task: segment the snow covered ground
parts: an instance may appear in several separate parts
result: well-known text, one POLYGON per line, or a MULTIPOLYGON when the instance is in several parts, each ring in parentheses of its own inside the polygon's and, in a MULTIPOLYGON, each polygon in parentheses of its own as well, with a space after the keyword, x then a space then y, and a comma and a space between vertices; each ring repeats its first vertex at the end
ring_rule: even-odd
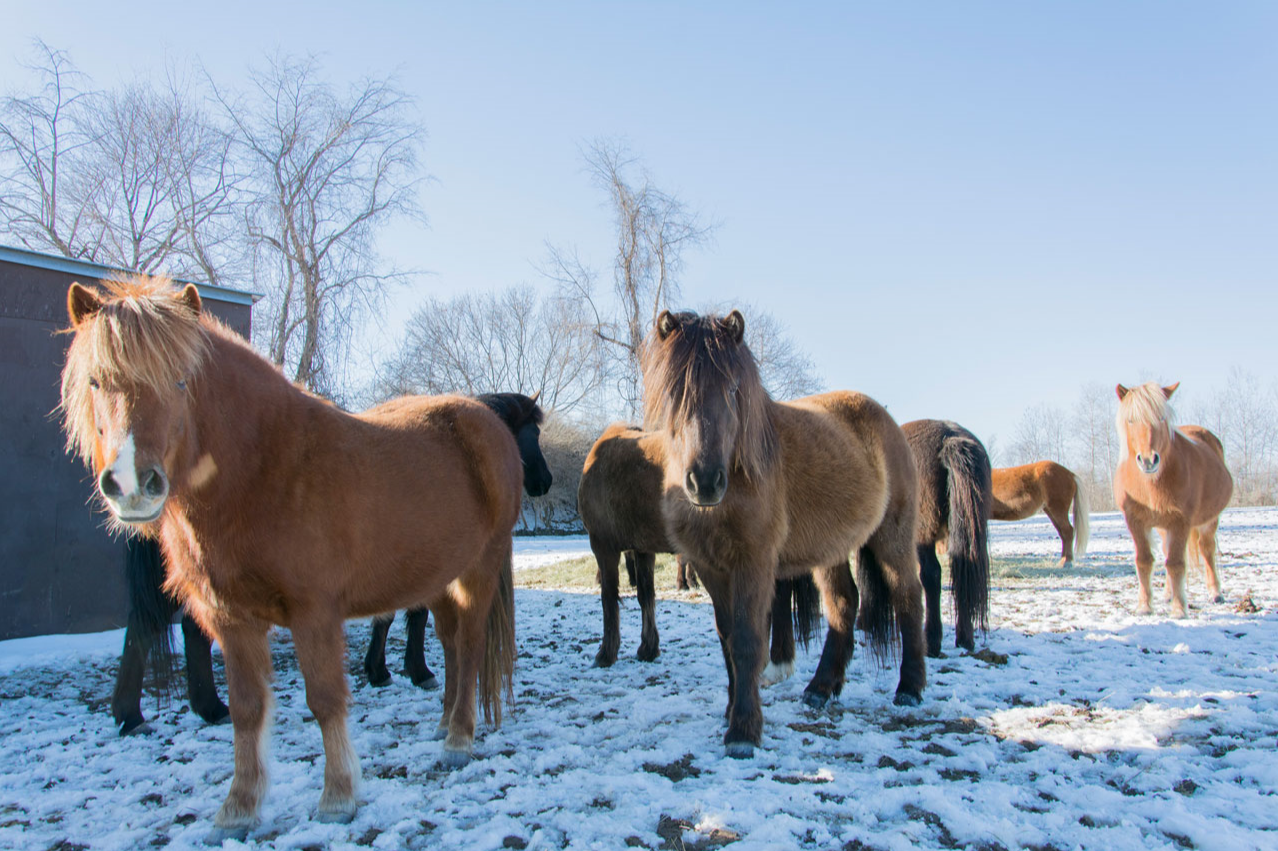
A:
MULTIPOLYGON (((753 760, 734 761, 721 755, 726 679, 704 596, 668 592, 658 606, 663 652, 654 664, 635 661, 640 618, 632 597, 622 606, 622 659, 609 671, 590 668, 601 630, 597 596, 521 589, 517 594, 519 656, 515 708, 500 731, 480 731, 475 761, 456 773, 437 767, 441 744, 428 740, 439 715, 439 694, 419 691, 403 677, 384 690, 369 689, 356 670, 368 626, 351 623, 352 733, 363 764, 365 804, 351 825, 325 825, 312 820, 322 781, 321 735, 310 719, 286 631, 275 638, 277 704, 272 739, 272 777, 261 829, 226 848, 335 849, 653 848, 982 849, 1275 849, 1278 839, 1278 508, 1228 511, 1220 535, 1226 603, 1204 604, 1201 578, 1190 577, 1191 618, 1136 617, 1132 547, 1118 515, 1094 515, 1091 554, 1083 569, 1054 570, 1059 543, 1045 519, 993 525, 993 626, 982 653, 929 660, 929 685, 922 707, 901 710, 891 704, 897 674, 856 657, 842 699, 822 713, 809 710, 798 700, 818 656, 801 652, 795 678, 764 691, 765 741, 753 760)), ((231 728, 205 726, 181 704, 143 704, 155 733, 122 741, 116 736, 108 705, 120 633, 0 642, 0 849, 201 848, 231 773, 231 728)), ((520 565, 586 551, 583 539, 520 539, 520 565)))

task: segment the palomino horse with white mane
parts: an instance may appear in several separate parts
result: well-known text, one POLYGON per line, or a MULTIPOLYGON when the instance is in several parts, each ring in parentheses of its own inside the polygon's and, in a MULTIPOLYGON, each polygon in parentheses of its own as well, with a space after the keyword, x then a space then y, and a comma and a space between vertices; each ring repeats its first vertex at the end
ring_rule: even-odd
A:
POLYGON ((997 468, 992 471, 993 498, 991 519, 1002 521, 1019 521, 1043 511, 1054 526, 1062 542, 1061 567, 1086 554, 1089 537, 1089 510, 1086 492, 1073 472, 1056 462, 1045 460, 1015 467, 997 468), (1070 520, 1071 504, 1073 515, 1072 526, 1070 520))
POLYGON ((1116 389, 1120 402, 1116 422, 1121 454, 1113 482, 1115 501, 1123 512, 1135 545, 1139 592, 1138 613, 1151 613, 1150 583, 1153 566, 1151 536, 1154 529, 1161 530, 1166 554, 1167 595, 1174 618, 1187 616, 1185 568, 1187 550, 1196 553, 1204 564, 1208 593, 1214 603, 1223 600, 1216 570, 1216 538, 1219 516, 1232 497, 1233 481, 1225 462, 1222 443, 1210 430, 1194 425, 1176 426, 1168 401, 1179 383, 1166 387, 1150 382, 1131 389, 1119 384, 1116 389))
POLYGON ((107 282, 105 294, 73 283, 67 303, 74 333, 63 372, 62 408, 69 445, 95 471, 99 495, 118 523, 158 534, 169 565, 167 588, 223 647, 234 735, 234 772, 228 795, 216 816, 217 836, 242 835, 255 825, 267 780, 262 748, 270 707, 270 624, 289 627, 305 682, 307 703, 321 729, 326 759, 319 818, 349 821, 357 809, 358 761, 348 733, 343 620, 427 604, 445 652, 444 712, 438 728, 446 763, 465 763, 474 737, 476 684, 486 715, 499 724, 502 692, 509 696, 515 654, 511 547, 523 476, 516 440, 501 419, 482 403, 462 397, 404 397, 353 416, 297 388, 242 340, 205 313, 194 285, 177 292, 165 280, 107 282))

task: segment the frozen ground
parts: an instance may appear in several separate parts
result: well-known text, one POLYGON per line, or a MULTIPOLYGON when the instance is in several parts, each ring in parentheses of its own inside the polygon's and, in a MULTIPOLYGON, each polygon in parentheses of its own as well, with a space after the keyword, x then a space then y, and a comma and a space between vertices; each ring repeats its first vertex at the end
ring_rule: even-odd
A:
MULTIPOLYGON (((310 721, 286 631, 277 634, 272 779, 261 829, 227 848, 533 848, 923 849, 1278 849, 1278 509, 1228 511, 1220 535, 1226 603, 1204 605, 1201 578, 1190 578, 1191 619, 1133 616, 1136 593, 1130 542, 1117 515, 1095 515, 1088 566, 1059 572, 1053 568, 1058 543, 1044 519, 994 525, 993 628, 981 653, 928 661, 930 682, 922 707, 905 711, 890 704, 897 677, 857 655, 842 700, 819 714, 798 700, 817 654, 800 654, 795 678, 765 691, 765 745, 752 760, 726 760, 721 744, 726 679, 704 596, 667 593, 658 607, 663 653, 655 663, 637 663, 638 613, 631 597, 623 606, 622 659, 610 671, 590 668, 601 630, 597 596, 519 590, 517 704, 502 730, 480 732, 475 762, 455 773, 437 767, 441 744, 428 740, 438 715, 438 693, 419 692, 403 677, 384 690, 370 689, 352 669, 352 732, 362 760, 365 804, 351 825, 324 825, 311 819, 323 779, 319 730, 310 721)), ((229 783, 231 728, 203 726, 182 704, 146 705, 155 733, 122 741, 115 734, 107 706, 120 634, 0 643, 0 849, 199 848, 229 783)), ((348 632, 357 656, 365 644, 367 625, 354 622, 348 632)), ((584 550, 581 538, 549 542, 567 552, 584 550)), ((521 562, 554 554, 521 553, 521 562)))

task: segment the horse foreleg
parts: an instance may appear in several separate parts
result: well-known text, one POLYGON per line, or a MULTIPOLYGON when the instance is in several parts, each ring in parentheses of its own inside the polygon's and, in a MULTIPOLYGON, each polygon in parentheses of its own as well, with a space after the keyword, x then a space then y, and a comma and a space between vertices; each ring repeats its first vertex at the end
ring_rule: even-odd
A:
POLYGON ((140 707, 146 659, 153 640, 144 630, 130 626, 126 629, 124 642, 112 700, 112 714, 121 736, 149 731, 140 707))
POLYGON ((1198 553, 1204 568, 1208 597, 1212 603, 1219 603, 1224 601, 1216 567, 1217 541, 1217 532, 1218 520, 1198 528, 1198 553))
POLYGON ((619 561, 621 553, 615 550, 601 548, 594 551, 598 568, 601 591, 600 596, 603 614, 603 637, 594 661, 594 667, 609 667, 615 663, 619 649, 619 561))
POLYGON ((1167 528, 1167 535, 1165 540, 1167 584, 1171 599, 1171 615, 1176 618, 1187 618, 1186 569, 1186 555, 1189 537, 1189 529, 1181 526, 1167 528))
POLYGON ((392 679, 385 663, 385 649, 389 631, 394 618, 394 611, 375 616, 371 623, 369 644, 364 661, 364 669, 369 685, 376 687, 383 687, 389 685, 392 679))
POLYGON ((716 632, 720 645, 728 680, 728 701, 724 716, 726 720, 732 717, 735 693, 735 671, 729 639, 732 627, 732 619, 728 596, 729 595, 728 584, 716 575, 707 579, 707 572, 701 575, 702 583, 711 598, 715 621, 716 632))
POLYGON ((1129 516, 1126 520, 1133 541, 1135 552, 1135 562, 1138 581, 1138 597, 1137 614, 1147 615, 1152 613, 1151 596, 1151 580, 1154 562, 1151 541, 1152 529, 1129 516))
MULTIPOLYGON (((731 659, 731 681, 732 695, 724 741, 727 755, 736 758, 750 757, 762 739, 762 714, 758 680, 767 656, 766 620, 771 598, 774 593, 773 571, 776 561, 773 553, 763 567, 743 565, 738 574, 725 581, 720 577, 719 599, 724 599, 730 620, 727 644, 731 659)), ((704 574, 701 578, 709 591, 710 584, 704 574)))
POLYGON ((942 576, 942 567, 937 557, 935 543, 918 544, 917 553, 920 566, 920 577, 925 599, 925 633, 927 656, 942 658, 943 629, 941 607, 942 576))
POLYGON ((218 696, 213 673, 211 640, 190 615, 183 613, 182 628, 184 640, 184 653, 187 667, 188 699, 193 710, 208 723, 220 723, 229 716, 229 710, 218 696))
POLYGON ((427 665, 425 659, 425 634, 429 621, 429 610, 424 607, 409 610, 406 614, 406 630, 407 638, 405 654, 405 671, 416 686, 428 690, 432 690, 440 687, 437 678, 427 665))
POLYGON ((360 772, 358 758, 350 740, 347 723, 348 688, 343 663, 346 651, 342 619, 324 616, 311 618, 295 618, 291 629, 298 661, 305 683, 307 704, 320 727, 325 752, 324 785, 318 808, 318 820, 332 822, 349 822, 354 816, 358 806, 356 792, 360 772))
POLYGON ((795 652, 794 628, 791 609, 794 583, 790 580, 776 580, 774 588, 774 594, 770 617, 771 644, 768 663, 760 676, 760 683, 763 688, 782 682, 793 675, 795 652))
POLYGON ((659 655, 659 635, 656 623, 655 606, 655 554, 635 551, 634 555, 637 595, 641 613, 642 622, 641 641, 637 654, 637 660, 647 662, 654 661, 659 655))
POLYGON ((855 622, 858 610, 859 596, 851 577, 850 566, 846 561, 837 565, 816 569, 813 574, 824 604, 824 610, 829 626, 820 661, 813 677, 804 692, 804 702, 815 708, 823 708, 831 698, 841 693, 845 680, 846 665, 853 652, 855 622))
MULTIPOLYGON (((260 803, 266 786, 267 777, 263 756, 263 740, 270 712, 269 684, 272 671, 266 623, 252 622, 223 625, 218 636, 224 656, 234 743, 234 772, 229 792, 213 821, 222 836, 242 836, 258 823, 260 803)), ((217 840, 220 834, 215 833, 212 839, 217 840)))

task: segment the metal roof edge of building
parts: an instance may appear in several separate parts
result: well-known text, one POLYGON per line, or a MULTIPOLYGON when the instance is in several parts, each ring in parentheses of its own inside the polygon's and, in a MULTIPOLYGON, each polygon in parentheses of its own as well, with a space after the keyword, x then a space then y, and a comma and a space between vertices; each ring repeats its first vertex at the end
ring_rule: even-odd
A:
MULTIPOLYGON (((0 260, 23 265, 100 279, 113 277, 120 274, 132 274, 129 270, 57 255, 51 255, 0 244, 0 260)), ((251 306, 264 296, 260 293, 243 291, 196 281, 175 279, 175 283, 193 283, 201 294, 225 302, 251 306)))

